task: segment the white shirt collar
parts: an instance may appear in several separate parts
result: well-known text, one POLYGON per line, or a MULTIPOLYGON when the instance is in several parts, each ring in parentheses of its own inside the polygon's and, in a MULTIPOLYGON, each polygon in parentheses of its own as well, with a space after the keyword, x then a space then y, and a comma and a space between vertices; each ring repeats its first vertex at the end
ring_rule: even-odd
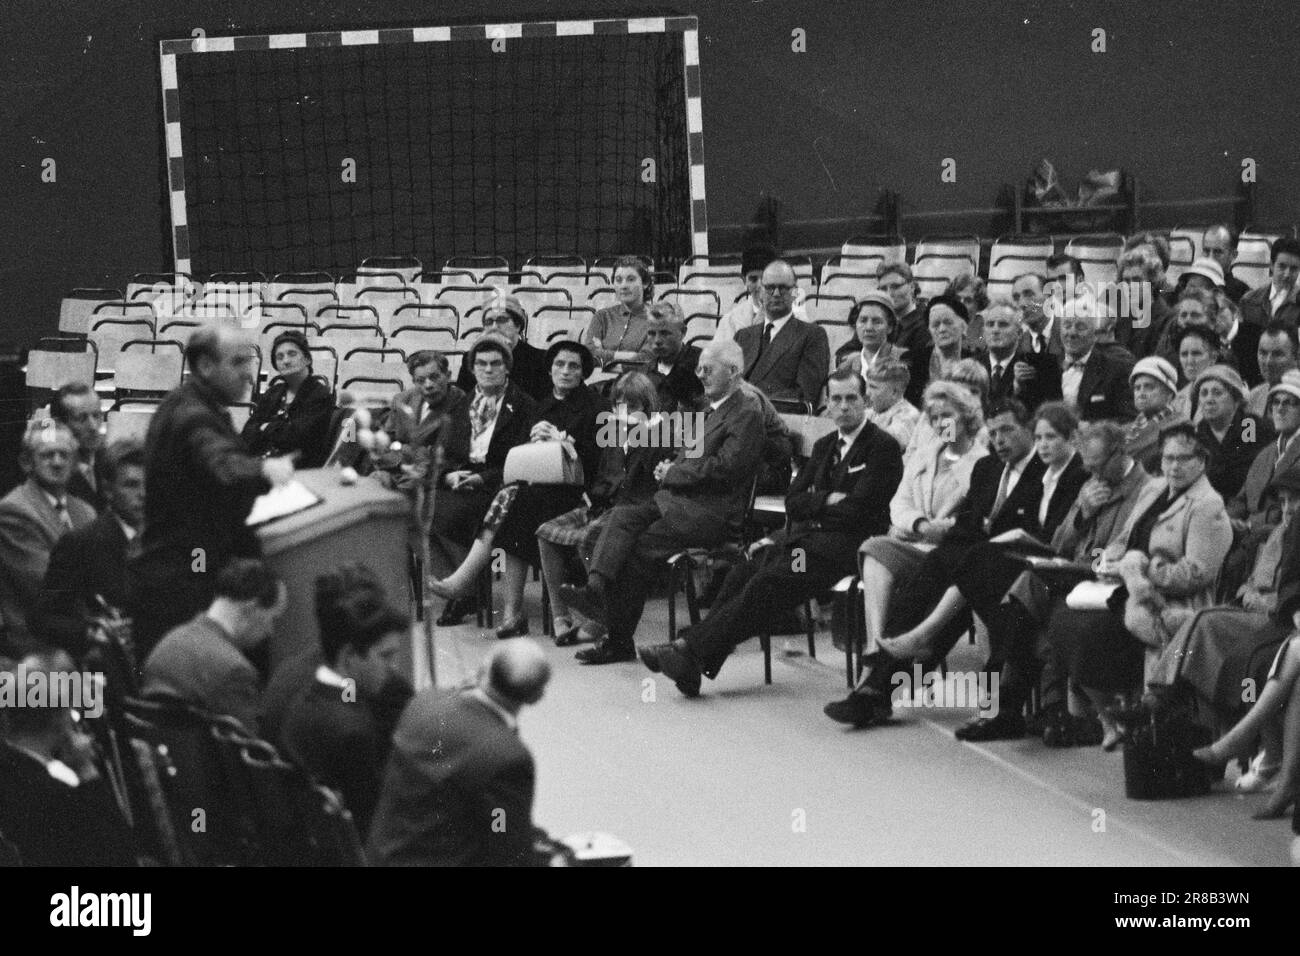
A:
MULTIPOLYGON (((773 339, 780 333, 784 326, 793 317, 793 311, 781 319, 772 321, 772 337, 773 339)), ((765 324, 768 318, 764 314, 763 320, 765 324)))
POLYGON ((1011 465, 1012 473, 1017 476, 1023 473, 1034 453, 1032 447, 1030 452, 1021 459, 1011 465))
POLYGON ((510 730, 517 731, 518 727, 517 717, 504 708, 479 687, 474 687, 468 692, 500 717, 510 730))
POLYGON ((1077 365, 1080 366, 1086 365, 1095 349, 1090 349, 1087 353, 1076 360, 1070 360, 1066 356, 1066 366, 1065 370, 1067 371, 1077 365))
POLYGON ((352 683, 327 665, 322 663, 317 668, 315 672, 315 679, 319 682, 328 686, 343 689, 347 689, 352 683))
POLYGON ((847 435, 841 432, 837 431, 837 436, 843 450, 847 451, 857 439, 867 424, 867 420, 865 417, 857 428, 847 435))
POLYGON ((66 509, 67 505, 67 498, 66 493, 63 498, 58 498, 45 489, 39 489, 49 503, 52 509, 57 510, 66 509))
POLYGON ((120 527, 125 537, 128 542, 133 541, 137 535, 138 531, 125 522, 114 512, 113 516, 120 527))

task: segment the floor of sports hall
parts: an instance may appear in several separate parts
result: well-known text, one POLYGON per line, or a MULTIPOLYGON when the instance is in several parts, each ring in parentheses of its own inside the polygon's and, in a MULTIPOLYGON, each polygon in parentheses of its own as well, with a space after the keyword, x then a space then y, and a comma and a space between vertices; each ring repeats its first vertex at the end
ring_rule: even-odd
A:
MULTIPOLYGON (((957 742, 952 733, 973 710, 897 709, 891 726, 854 731, 824 717, 822 704, 845 693, 844 659, 825 630, 818 633, 818 659, 808 657, 805 638, 773 638, 773 684, 764 686, 762 655, 757 639, 743 645, 697 699, 684 699, 670 682, 637 662, 586 668, 540 633, 540 585, 530 581, 526 596, 533 637, 543 642, 554 669, 544 701, 521 714, 521 732, 538 765, 535 821, 556 837, 590 830, 613 834, 633 850, 634 865, 1055 865, 1078 866, 1289 865, 1290 820, 1252 821, 1249 814, 1266 798, 1236 795, 1225 782, 1206 798, 1148 802, 1124 797, 1122 755, 1094 748, 1049 750, 1036 738, 976 745, 957 742)), ((491 631, 476 627, 471 623, 436 630, 438 684, 455 684, 471 674, 496 642, 491 631)), ((637 637, 639 644, 667 639, 667 600, 650 600, 637 637)), ((948 659, 951 668, 978 666, 985 648, 963 642, 948 659)))

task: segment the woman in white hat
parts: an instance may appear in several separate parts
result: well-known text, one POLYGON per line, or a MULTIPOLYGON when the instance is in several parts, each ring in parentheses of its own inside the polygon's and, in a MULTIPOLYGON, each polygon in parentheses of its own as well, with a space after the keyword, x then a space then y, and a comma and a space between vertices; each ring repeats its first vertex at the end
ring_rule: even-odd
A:
POLYGON ((849 368, 865 378, 873 370, 890 361, 902 361, 908 350, 892 344, 889 340, 896 330, 897 320, 891 297, 884 292, 873 290, 861 296, 850 314, 850 323, 855 331, 855 335, 836 352, 835 363, 838 368, 849 368))
POLYGON ((1148 356, 1138 361, 1130 372, 1129 380, 1138 414, 1137 418, 1127 426, 1124 453, 1140 464, 1152 476, 1158 475, 1160 470, 1159 434, 1165 428, 1184 419, 1173 405, 1177 390, 1177 375, 1173 366, 1165 359, 1155 356, 1148 356))
POLYGON ((1216 364, 1202 371, 1193 384, 1192 395, 1192 417, 1197 423, 1197 435, 1210 454, 1205 474, 1214 488, 1226 500, 1231 499, 1241 488, 1255 458, 1273 437, 1272 424, 1245 411, 1246 384, 1236 370, 1224 364, 1216 364))

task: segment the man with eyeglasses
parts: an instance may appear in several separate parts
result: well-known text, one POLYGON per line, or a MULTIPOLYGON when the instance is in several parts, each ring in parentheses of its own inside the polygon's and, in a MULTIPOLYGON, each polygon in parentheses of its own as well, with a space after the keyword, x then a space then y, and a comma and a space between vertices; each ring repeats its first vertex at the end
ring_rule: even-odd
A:
POLYGON ((746 296, 741 299, 722 317, 715 332, 714 341, 734 340, 737 332, 744 328, 762 323, 764 319, 762 288, 762 278, 764 270, 776 257, 776 251, 770 246, 753 246, 745 250, 742 257, 741 273, 746 286, 746 296))
POLYGON ((922 349, 932 344, 924 313, 923 303, 917 300, 917 287, 911 269, 903 262, 885 262, 879 268, 877 273, 878 289, 890 295, 897 320, 892 344, 904 350, 922 349))
POLYGON ((1238 303, 1249 291, 1247 284, 1233 276, 1231 269, 1236 250, 1237 240, 1234 230, 1226 224, 1218 224, 1208 227, 1202 236, 1202 255, 1216 261, 1223 271, 1225 292, 1234 303, 1238 303))
POLYGON ((773 400, 805 403, 815 409, 819 406, 824 383, 829 373, 830 352, 827 334, 820 326, 802 321, 795 315, 793 309, 797 287, 795 273, 788 263, 778 259, 768 265, 763 274, 764 324, 741 329, 734 339, 743 352, 745 379, 773 400))
MULTIPOLYGON (((544 350, 532 346, 524 339, 529 315, 516 296, 497 293, 482 309, 484 333, 492 332, 506 343, 511 352, 509 379, 535 401, 542 401, 550 396, 552 389, 550 370, 546 363, 544 350)), ((466 360, 462 365, 455 384, 463 392, 468 395, 474 392, 476 385, 476 375, 466 360)))
POLYGON ((1271 263, 1269 283, 1246 294, 1240 301, 1243 322, 1262 328, 1271 319, 1282 319, 1294 325, 1300 322, 1300 303, 1297 299, 1297 281, 1300 277, 1300 240, 1282 236, 1273 243, 1270 251, 1271 263))
POLYGON ((104 417, 98 396, 91 385, 84 382, 73 382, 64 385, 57 391, 50 404, 51 418, 67 425, 77 440, 78 454, 67 491, 90 504, 98 511, 103 509, 106 499, 98 486, 95 464, 104 439, 104 417))

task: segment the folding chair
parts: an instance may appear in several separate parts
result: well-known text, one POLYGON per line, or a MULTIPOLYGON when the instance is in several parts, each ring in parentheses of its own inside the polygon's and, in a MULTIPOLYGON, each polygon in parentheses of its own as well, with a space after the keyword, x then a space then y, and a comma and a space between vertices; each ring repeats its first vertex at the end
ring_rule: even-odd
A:
POLYGON ((710 289, 681 287, 674 287, 665 290, 657 297, 657 301, 672 301, 680 308, 683 314, 704 313, 721 316, 721 303, 718 293, 710 289))
POLYGON ((445 285, 440 288, 435 299, 435 303, 453 306, 462 320, 462 333, 464 319, 470 311, 491 301, 497 290, 491 286, 476 284, 474 285, 445 285))
MULTIPOLYGON (((61 300, 58 327, 58 331, 65 334, 86 336, 90 328, 92 315, 102 306, 117 303, 123 305, 129 304, 118 290, 110 289, 76 288, 61 300)), ((120 313, 114 317, 126 317, 124 313, 120 313)), ((106 311, 102 317, 110 317, 106 311)))
POLYGON ((823 270, 823 277, 819 289, 820 294, 831 296, 848 296, 856 300, 861 299, 867 292, 874 291, 879 284, 875 274, 840 272, 834 272, 828 275, 823 270))
POLYGON ((883 262, 898 263, 906 263, 907 242, 903 237, 876 234, 851 237, 841 246, 841 256, 846 257, 879 257, 883 262))
POLYGON ((574 254, 572 255, 537 255, 528 257, 524 264, 524 269, 536 273, 541 277, 540 281, 550 284, 552 277, 557 274, 587 274, 587 263, 584 257, 574 254))
POLYGON ((571 307, 573 303, 569 290, 562 287, 557 287, 538 285, 526 285, 514 287, 512 294, 517 297, 527 313, 531 315, 538 309, 547 306, 554 306, 571 307))
POLYGON ((443 302, 411 304, 399 306, 392 315, 392 328, 408 327, 450 331, 453 339, 458 336, 460 325, 460 314, 454 306, 443 302))
MULTIPOLYGON (((369 277, 382 275, 399 277, 401 285, 412 285, 424 270, 421 260, 415 255, 399 255, 373 256, 363 259, 357 270, 358 277, 366 277, 369 285, 369 277)), ((390 283, 381 281, 372 283, 376 285, 386 285, 390 283)))
POLYGON ((125 318, 112 318, 102 319, 92 316, 93 323, 88 337, 95 345, 98 356, 95 373, 104 378, 114 373, 120 352, 127 342, 140 339, 151 340, 155 338, 155 327, 152 320, 125 318))
POLYGON ((329 288, 319 287, 295 287, 283 290, 275 300, 278 303, 292 303, 300 305, 309 317, 317 314, 320 309, 330 305, 339 305, 339 297, 336 289, 332 284, 329 288))
POLYGON ((38 349, 29 350, 24 381, 28 391, 28 412, 44 404, 53 392, 69 382, 80 382, 93 383, 95 379, 96 355, 93 345, 85 340, 81 340, 81 351, 58 351, 38 349))
POLYGON ((595 289, 588 294, 586 302, 587 306, 597 310, 618 304, 619 302, 616 291, 611 286, 602 286, 595 289))
POLYGON ((425 350, 434 350, 444 353, 456 348, 457 342, 455 329, 420 326, 400 326, 387 339, 388 346, 400 350, 408 357, 418 351, 425 350))
POLYGON ((177 340, 156 340, 152 341, 134 340, 125 343, 117 361, 114 378, 115 398, 117 402, 146 395, 163 396, 181 384, 184 362, 183 345, 177 340), (148 351, 132 346, 149 345, 148 351))
POLYGON ((828 323, 847 325, 849 316, 856 303, 855 299, 848 295, 816 294, 806 296, 803 306, 809 322, 820 324, 828 323))
POLYGON ((931 255, 965 257, 972 262, 972 274, 976 271, 980 258, 980 239, 972 235, 937 235, 923 237, 916 245, 914 252, 914 261, 931 255))
POLYGON ((393 327, 395 314, 398 309, 407 306, 419 306, 420 300, 417 290, 409 286, 373 286, 367 285, 359 290, 356 297, 357 306, 372 306, 376 311, 380 329, 387 330, 393 327))
POLYGON ((484 275, 488 272, 494 270, 510 269, 510 262, 503 257, 487 255, 479 256, 469 255, 465 256, 453 256, 444 261, 443 272, 452 269, 459 269, 470 273, 475 276, 475 281, 481 283, 484 275))

